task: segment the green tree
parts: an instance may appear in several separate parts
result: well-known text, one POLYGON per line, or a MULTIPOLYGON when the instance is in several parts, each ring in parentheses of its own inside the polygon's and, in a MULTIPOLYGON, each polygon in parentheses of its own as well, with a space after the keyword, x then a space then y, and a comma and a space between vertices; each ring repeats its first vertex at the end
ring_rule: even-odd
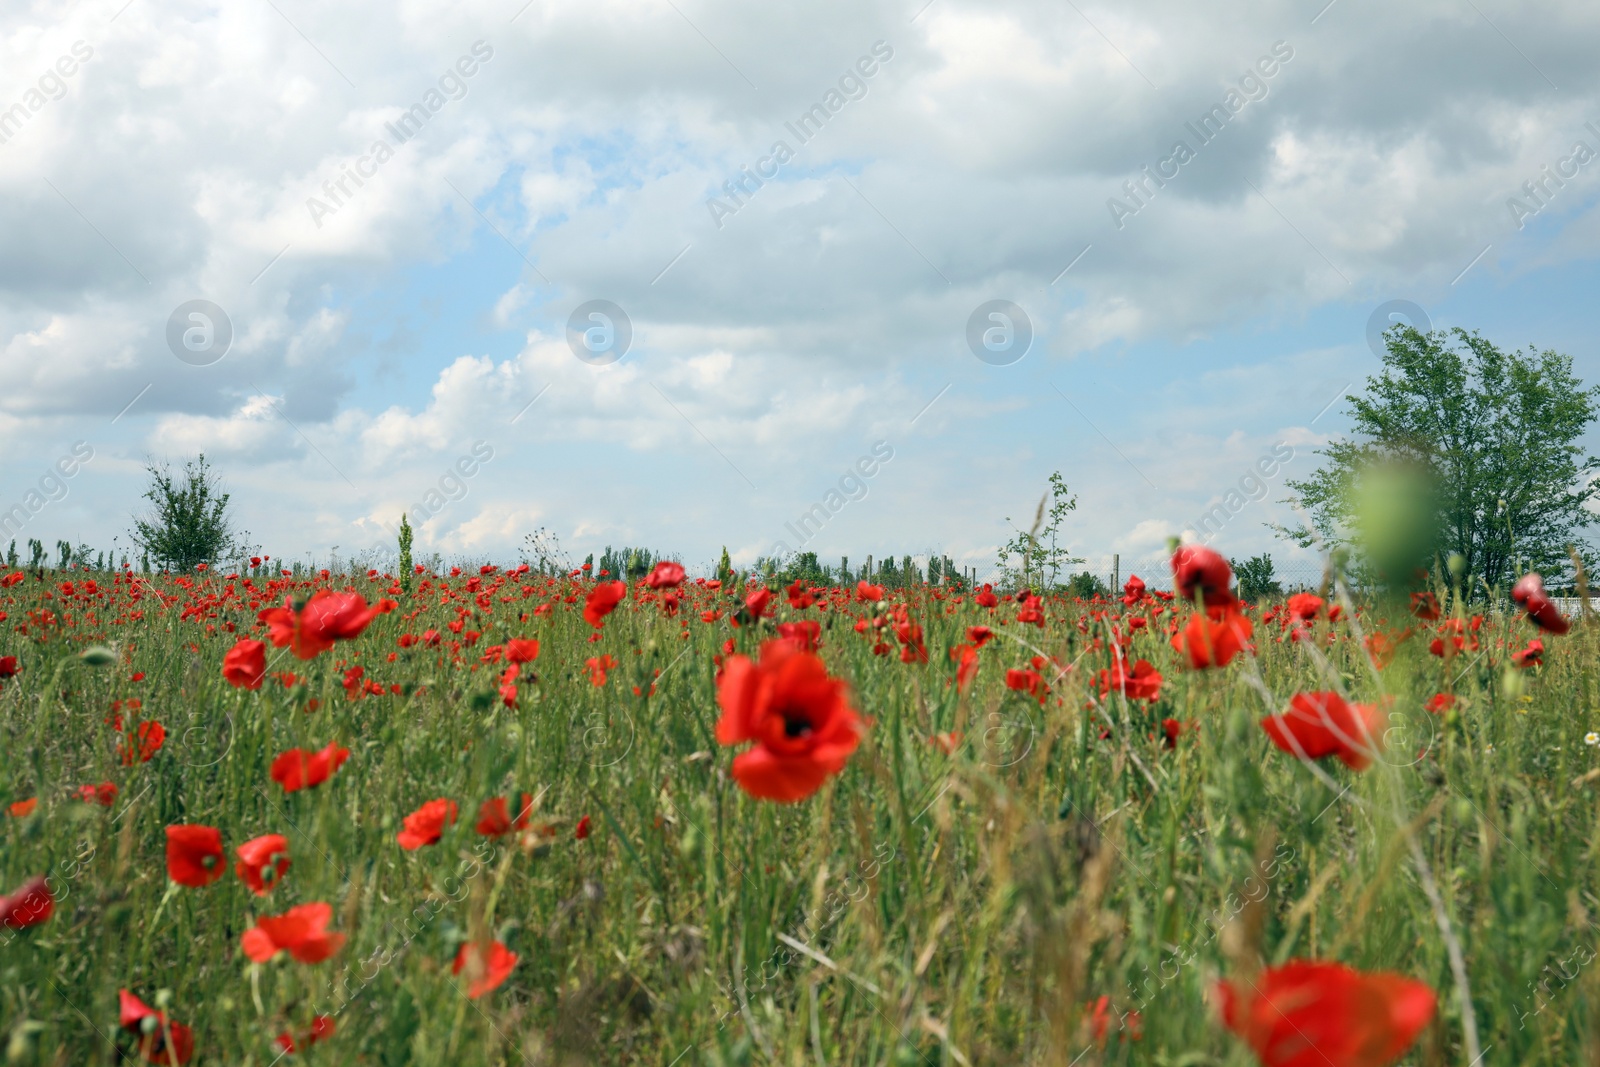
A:
POLYGON ((1238 585, 1238 596, 1245 601, 1256 601, 1269 596, 1276 596, 1282 593, 1281 585, 1276 578, 1274 565, 1270 555, 1264 553, 1242 561, 1230 560, 1238 585))
POLYGON ((1060 472, 1056 471, 1049 476, 1050 490, 1041 500, 1031 530, 1024 532, 1018 529, 1016 535, 999 550, 999 565, 1004 581, 1011 584, 1057 588, 1060 570, 1085 561, 1072 556, 1066 546, 1059 543, 1061 528, 1067 514, 1076 508, 1076 498, 1070 491, 1060 472))
POLYGON ((175 477, 165 464, 150 463, 146 469, 152 481, 144 496, 153 508, 144 518, 136 517, 131 534, 133 541, 161 566, 187 571, 202 563, 213 564, 241 547, 240 536, 234 531, 227 512, 231 494, 220 491, 220 479, 202 454, 195 460, 186 462, 181 475, 175 477))
MULTIPOLYGON (((1599 413, 1600 388, 1586 388, 1573 372, 1571 357, 1549 350, 1504 351, 1475 332, 1456 329, 1423 334, 1403 324, 1387 331, 1383 370, 1366 381, 1366 395, 1350 398, 1354 434, 1319 451, 1328 462, 1306 480, 1289 482, 1323 537, 1336 544, 1357 541, 1362 476, 1381 464, 1421 470, 1433 494, 1433 560, 1442 563, 1455 553, 1463 559, 1465 588, 1503 587, 1525 567, 1539 570, 1558 585, 1571 568, 1565 547, 1597 519, 1587 506, 1600 495, 1600 483, 1591 480, 1600 463, 1579 441, 1599 413)), ((1310 528, 1278 529, 1304 546, 1313 542, 1310 528)))
POLYGON ((1089 572, 1085 571, 1073 574, 1066 584, 1065 589, 1067 595, 1087 600, 1097 596, 1109 598, 1111 592, 1108 586, 1100 577, 1089 572))

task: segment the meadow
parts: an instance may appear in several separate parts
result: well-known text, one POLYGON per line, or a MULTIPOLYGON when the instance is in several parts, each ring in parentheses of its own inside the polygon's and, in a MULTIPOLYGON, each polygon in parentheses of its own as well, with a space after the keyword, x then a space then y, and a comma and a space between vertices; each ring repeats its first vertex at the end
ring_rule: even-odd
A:
POLYGON ((1210 559, 1146 577, 1107 601, 946 584, 890 589, 687 578, 658 568, 649 579, 491 568, 410 575, 282 573, 272 564, 178 575, 21 569, 0 571, 0 895, 0 1011, 9 1064, 215 1063, 442 1064, 1344 1065, 1600 1063, 1595 942, 1600 640, 1587 615, 1564 634, 1540 627, 1537 605, 1461 601, 1444 583, 1407 600, 1365 602, 1329 581, 1316 597, 1233 604, 1210 559))

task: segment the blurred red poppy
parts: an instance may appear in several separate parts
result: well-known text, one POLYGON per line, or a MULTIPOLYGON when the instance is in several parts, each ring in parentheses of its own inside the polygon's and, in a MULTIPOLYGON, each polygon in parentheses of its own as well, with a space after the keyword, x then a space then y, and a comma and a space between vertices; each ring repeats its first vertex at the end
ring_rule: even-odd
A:
POLYGON ((37 798, 27 798, 10 803, 8 807, 8 812, 11 816, 21 818, 32 814, 38 803, 37 798))
POLYGON ((1174 649, 1187 657, 1191 666, 1196 669, 1225 666, 1241 651, 1245 649, 1253 631, 1251 621, 1239 613, 1224 610, 1221 620, 1212 620, 1200 612, 1193 613, 1184 628, 1173 636, 1171 643, 1174 649))
POLYGON ((46 922, 53 914, 55 901, 45 876, 36 876, 29 879, 14 893, 0 897, 0 928, 20 929, 46 922))
POLYGON ((1413 616, 1426 621, 1433 621, 1440 618, 1441 610, 1438 600, 1434 593, 1430 591, 1413 592, 1410 596, 1410 609, 1413 616))
POLYGON ((883 600, 884 594, 884 587, 880 585, 873 585, 861 579, 857 585, 857 599, 862 602, 875 603, 883 600))
POLYGON ((583 619, 597 629, 604 627, 603 619, 612 612, 627 595, 627 584, 619 581, 597 583, 587 595, 583 612, 583 619))
POLYGON ((1005 686, 1012 690, 1026 693, 1036 698, 1041 706, 1050 692, 1050 688, 1038 671, 1030 669, 1007 669, 1005 676, 1005 686))
POLYGON ((377 607, 369 607, 360 593, 335 591, 324 588, 319 590, 297 611, 292 601, 286 606, 263 610, 258 616, 258 620, 268 625, 271 643, 276 647, 289 647, 295 656, 302 659, 310 659, 333 647, 336 641, 353 639, 361 634, 379 612, 377 607))
POLYGON ((1318 617, 1324 607, 1325 602, 1321 597, 1305 592, 1292 594, 1288 599, 1286 605, 1288 614, 1295 619, 1308 623, 1318 617))
POLYGON ((778 623, 776 629, 781 637, 792 642, 802 651, 814 652, 820 647, 821 629, 820 623, 814 620, 802 620, 795 622, 778 623))
POLYGON ((1426 711, 1436 714, 1440 714, 1454 707, 1458 699, 1452 694, 1440 692, 1431 697, 1424 705, 1426 711))
POLYGON ((456 822, 458 812, 457 805, 449 799, 439 798, 424 804, 403 820, 403 830, 395 837, 403 849, 412 850, 437 843, 441 838, 445 827, 456 822))
POLYGON ((521 664, 534 661, 540 654, 540 645, 537 639, 514 638, 507 641, 504 647, 505 659, 514 664, 521 664))
POLYGON ((518 961, 518 955, 509 951, 502 942, 496 940, 491 942, 486 951, 471 941, 462 944, 452 967, 452 974, 461 975, 465 970, 468 983, 467 995, 472 999, 477 999, 498 987, 508 978, 518 961))
POLYGON ((266 669, 265 642, 248 638, 240 638, 224 657, 222 674, 225 680, 234 686, 254 690, 259 689, 264 679, 266 669))
POLYGON ((333 1017, 323 1014, 314 1017, 308 1031, 304 1032, 298 1039, 289 1032, 281 1033, 274 1042, 287 1054, 295 1054, 316 1043, 332 1036, 335 1032, 335 1021, 333 1017))
POLYGON ((107 781, 98 785, 86 784, 79 787, 77 793, 78 798, 87 803, 95 803, 105 807, 113 806, 119 790, 115 783, 107 781))
POLYGON ((1560 611, 1544 589, 1541 576, 1535 572, 1531 572, 1517 581, 1512 590, 1512 600, 1526 611, 1528 620, 1541 629, 1557 635, 1567 634, 1572 624, 1560 611))
POLYGON ((1404 1054, 1435 1014, 1438 999, 1430 987, 1395 973, 1361 972, 1342 964, 1296 960, 1279 967, 1265 969, 1250 981, 1219 981, 1217 989, 1222 1022, 1250 1045, 1264 1067, 1386 1067, 1404 1054))
POLYGON ((156 1012, 126 990, 122 988, 119 992, 119 1020, 121 1028, 138 1036, 137 1050, 139 1055, 149 1063, 170 1067, 187 1063, 193 1054, 193 1034, 189 1027, 168 1019, 165 1012, 156 1012))
POLYGON ((1335 691, 1299 693, 1291 699, 1289 711, 1262 720, 1261 725, 1272 741, 1280 750, 1302 758, 1317 759, 1334 756, 1354 770, 1362 770, 1369 766, 1375 753, 1382 748, 1381 738, 1386 725, 1386 716, 1379 704, 1348 704, 1335 691))
POLYGON ((521 830, 527 828, 530 818, 533 798, 530 794, 522 793, 520 799, 520 809, 514 821, 509 814, 509 805, 504 797, 494 797, 484 801, 480 808, 475 829, 482 836, 497 837, 509 833, 514 829, 521 830))
POLYGON ((279 951, 285 951, 298 962, 313 964, 326 960, 338 951, 346 942, 346 935, 325 930, 332 917, 331 906, 321 901, 292 908, 280 916, 260 916, 255 927, 245 931, 241 939, 241 949, 248 958, 257 963, 266 963, 279 951))
POLYGON ((131 736, 118 738, 119 757, 125 766, 131 766, 136 760, 141 763, 149 762, 164 745, 166 734, 165 728, 159 721, 147 720, 139 724, 131 736))
POLYGON ((659 561, 645 580, 645 584, 652 589, 674 588, 681 584, 685 577, 685 571, 681 564, 669 561, 659 561))
POLYGON ((349 750, 333 742, 323 749, 310 753, 298 748, 289 749, 278 756, 270 766, 269 774, 273 781, 278 782, 287 793, 317 786, 326 781, 350 756, 349 750))
POLYGON ((739 754, 732 763, 732 776, 751 796, 783 802, 795 802, 816 793, 828 776, 839 773, 859 744, 863 723, 851 704, 847 683, 829 676, 821 660, 786 640, 771 640, 762 644, 759 663, 739 654, 727 657, 718 686, 718 701, 723 713, 716 727, 716 740, 725 747, 753 741, 755 746, 739 754))
POLYGON ((217 828, 201 825, 171 825, 166 828, 166 856, 169 877, 178 884, 193 888, 204 887, 224 876, 226 869, 221 833, 217 828))
POLYGON ((1159 698, 1163 677, 1147 660, 1139 659, 1130 669, 1125 661, 1119 656, 1114 659, 1112 669, 1100 671, 1098 678, 1102 700, 1113 690, 1120 691, 1129 699, 1153 701, 1159 698))
POLYGON ((589 838, 591 831, 591 817, 584 814, 576 825, 574 833, 574 838, 578 840, 583 840, 589 838))
POLYGON ((1136 575, 1131 575, 1123 587, 1123 595, 1121 599, 1124 604, 1130 606, 1143 600, 1146 594, 1146 583, 1136 575))
POLYGON ((277 886, 289 868, 288 841, 283 835, 268 834, 253 839, 235 849, 239 861, 235 867, 235 872, 249 887, 255 895, 264 896, 277 886))
POLYGON ((951 648, 949 652, 950 659, 957 664, 956 682, 958 693, 965 693, 969 691, 976 678, 979 666, 979 659, 976 648, 969 644, 960 644, 951 648))
POLYGON ((1185 545, 1176 550, 1171 561, 1178 596, 1191 604, 1200 596, 1206 607, 1225 607, 1236 603, 1232 591, 1232 573, 1229 564, 1220 554, 1209 548, 1197 545, 1185 545))

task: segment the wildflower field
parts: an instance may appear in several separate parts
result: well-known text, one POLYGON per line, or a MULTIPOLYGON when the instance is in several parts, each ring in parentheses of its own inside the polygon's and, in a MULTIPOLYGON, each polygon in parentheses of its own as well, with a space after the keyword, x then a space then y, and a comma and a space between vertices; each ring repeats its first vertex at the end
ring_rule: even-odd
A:
POLYGON ((686 578, 673 563, 629 583, 587 572, 284 573, 267 560, 235 573, 0 571, 0 807, 0 1009, 9 1064, 275 1064, 1267 1064, 1273 1067, 1600 1063, 1600 983, 1594 961, 1600 764, 1596 628, 1560 616, 1533 579, 1502 603, 1460 601, 1444 583, 1395 601, 1352 600, 1334 574, 1317 595, 1247 605, 1234 599, 1226 562, 1206 549, 1180 549, 1167 573, 1092 602, 956 584, 902 588, 686 578))

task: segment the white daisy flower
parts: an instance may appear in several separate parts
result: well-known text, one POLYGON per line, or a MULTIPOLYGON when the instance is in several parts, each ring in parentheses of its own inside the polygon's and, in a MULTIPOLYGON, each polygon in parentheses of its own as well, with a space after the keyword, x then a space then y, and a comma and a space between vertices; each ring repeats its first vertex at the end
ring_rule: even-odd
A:
POLYGON ((1584 736, 1584 743, 1590 747, 1600 745, 1600 732, 1590 731, 1584 736))

